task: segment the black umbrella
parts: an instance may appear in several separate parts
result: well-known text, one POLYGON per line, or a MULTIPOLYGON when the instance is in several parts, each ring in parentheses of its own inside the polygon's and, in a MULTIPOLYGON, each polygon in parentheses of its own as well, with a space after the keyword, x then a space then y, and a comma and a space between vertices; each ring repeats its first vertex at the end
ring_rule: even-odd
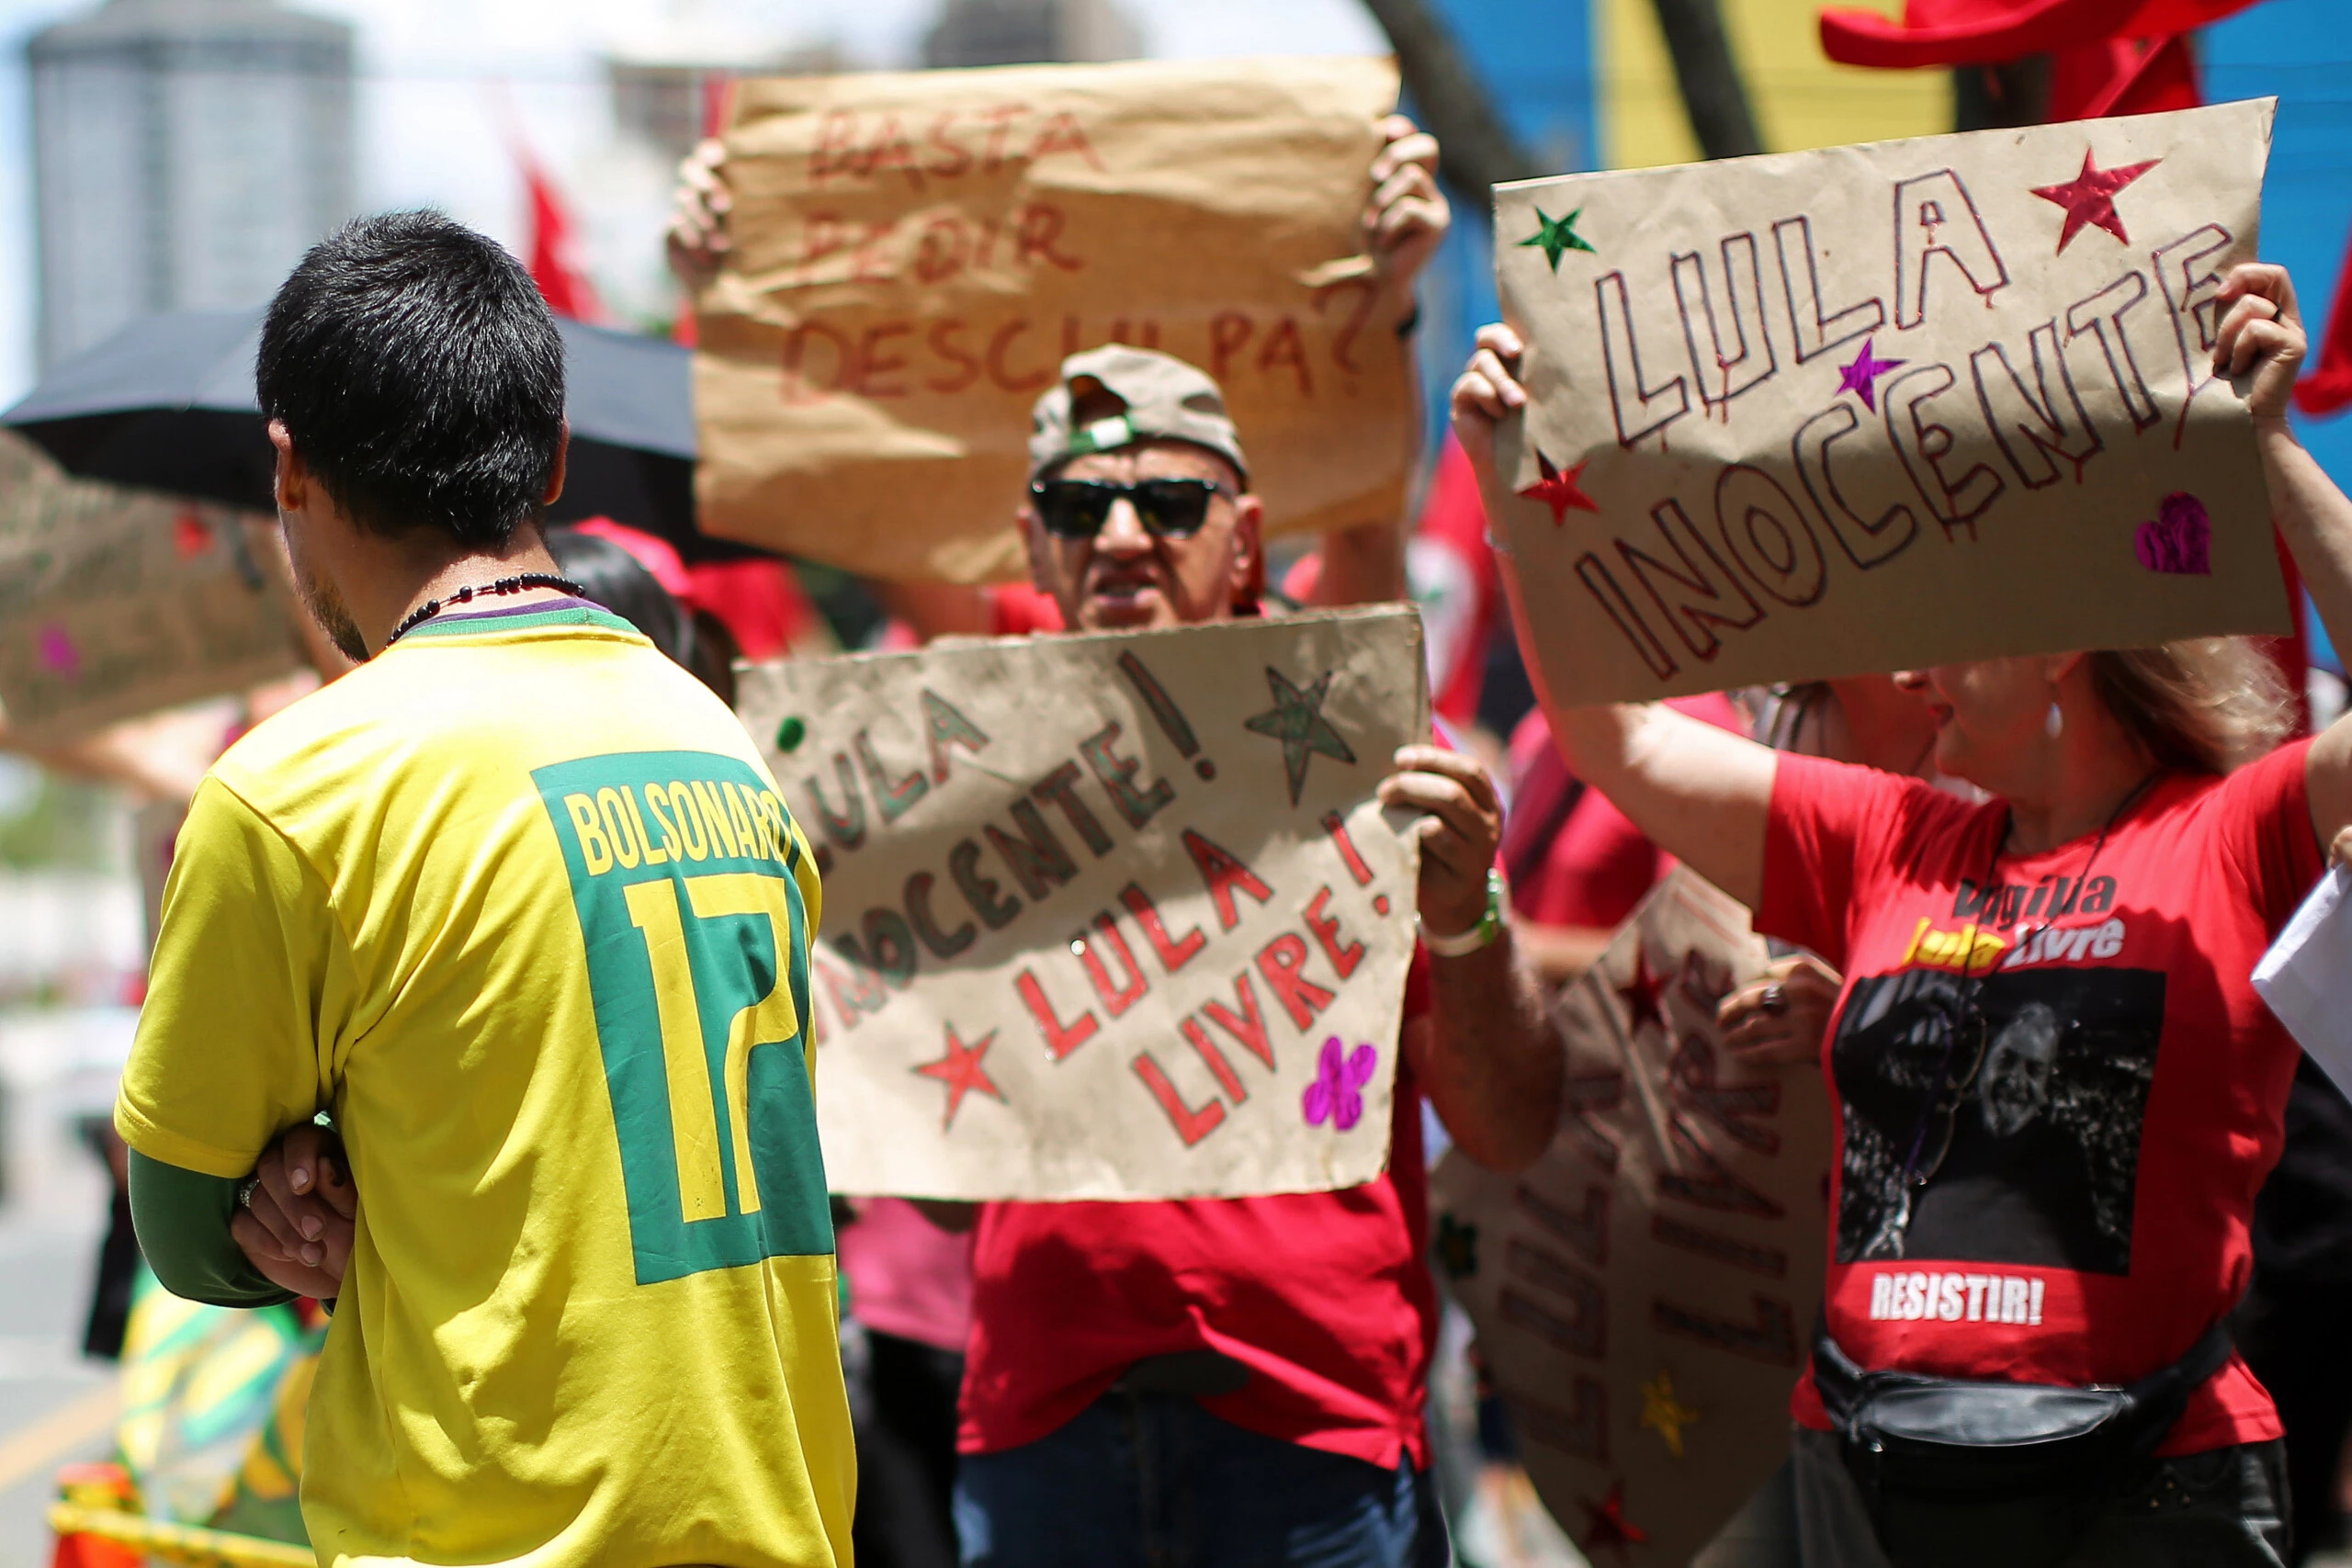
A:
MULTIPOLYGON (((39 444, 69 471, 87 478, 182 493, 261 510, 270 509, 273 457, 253 388, 260 311, 187 311, 149 316, 59 367, 0 420, 39 444)), ((665 341, 558 320, 566 352, 567 411, 571 435, 565 491, 550 514, 557 523, 604 515, 668 538, 688 562, 764 553, 702 535, 694 524, 693 473, 696 449, 688 351, 665 341)))

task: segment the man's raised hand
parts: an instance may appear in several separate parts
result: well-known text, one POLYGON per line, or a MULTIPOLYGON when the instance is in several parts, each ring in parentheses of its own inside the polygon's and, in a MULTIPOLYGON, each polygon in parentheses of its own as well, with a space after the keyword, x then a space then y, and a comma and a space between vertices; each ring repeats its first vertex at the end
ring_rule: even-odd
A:
POLYGON ((732 200, 722 175, 726 154, 724 143, 715 138, 703 141, 681 163, 671 222, 666 235, 669 262, 674 276, 690 290, 698 290, 715 276, 732 243, 727 226, 732 200))
POLYGON ((1403 115, 1391 115, 1383 122, 1384 145, 1370 168, 1372 190, 1362 220, 1366 249, 1374 261, 1378 288, 1389 304, 1388 320, 1399 326, 1410 318, 1415 308, 1413 288, 1419 274, 1440 246, 1451 226, 1451 208, 1437 181, 1439 142, 1403 115))
POLYGON ((1457 936, 1480 924, 1487 907, 1487 876, 1501 841, 1503 813, 1497 788, 1484 768, 1473 758, 1435 746, 1415 745, 1399 749, 1393 759, 1397 771, 1380 783, 1376 795, 1383 805, 1418 809, 1429 814, 1415 825, 1420 850, 1418 910, 1427 929, 1442 937, 1457 936))
POLYGON ((329 1301, 339 1295, 354 1239, 358 1197, 350 1179, 340 1139, 330 1130, 305 1122, 287 1131, 263 1153, 243 1192, 240 1210, 232 1218, 232 1235, 253 1266, 271 1281, 298 1294, 329 1301))

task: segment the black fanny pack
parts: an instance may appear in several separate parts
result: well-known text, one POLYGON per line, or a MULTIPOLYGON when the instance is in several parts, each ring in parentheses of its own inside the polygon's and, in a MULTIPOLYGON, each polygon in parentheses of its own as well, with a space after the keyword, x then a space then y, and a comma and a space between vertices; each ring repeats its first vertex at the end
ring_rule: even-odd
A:
POLYGON ((2087 1481, 2115 1477, 2128 1465, 2151 1454, 2180 1416, 2191 1394, 2227 1362, 2233 1345, 2224 1323, 2216 1323, 2183 1358, 2127 1387, 2075 1387, 1944 1379, 1901 1371, 1864 1371, 1822 1330, 1812 1356, 1815 1384, 1827 1414, 1863 1471, 1873 1472, 1881 1484, 1953 1497, 2076 1487, 2087 1481))
POLYGON ((1882 1540, 1894 1562, 1902 1565, 1985 1561, 1992 1551, 2012 1568, 2057 1562, 2179 1419, 2191 1394, 2227 1362, 2233 1345, 2225 1324, 2217 1322, 2180 1359, 2126 1387, 2075 1387, 1944 1379, 1901 1371, 1861 1370, 1821 1327, 1812 1354, 1815 1383, 1882 1540))

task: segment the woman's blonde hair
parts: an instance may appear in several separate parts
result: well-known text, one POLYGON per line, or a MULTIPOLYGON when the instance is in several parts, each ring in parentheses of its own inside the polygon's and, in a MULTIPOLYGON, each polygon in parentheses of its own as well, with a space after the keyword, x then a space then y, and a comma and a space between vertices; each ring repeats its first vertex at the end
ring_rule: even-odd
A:
POLYGON ((2270 751, 2289 736, 2294 722, 2296 708, 2276 664, 2250 639, 2243 637, 2188 638, 2148 648, 2098 651, 2089 656, 2093 691, 2128 733, 2158 766, 2197 773, 2225 773, 2270 751))

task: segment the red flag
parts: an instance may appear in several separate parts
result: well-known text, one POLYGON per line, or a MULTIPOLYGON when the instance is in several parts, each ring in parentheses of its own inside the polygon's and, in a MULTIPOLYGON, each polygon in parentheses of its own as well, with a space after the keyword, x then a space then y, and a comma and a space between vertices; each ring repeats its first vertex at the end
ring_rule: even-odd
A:
POLYGON ((2307 416, 2323 417, 2335 413, 2352 402, 2352 250, 2347 250, 2346 264, 2337 283, 2316 366, 2297 383, 2292 396, 2297 408, 2307 416))
POLYGON ((551 310, 559 315, 594 324, 607 320, 594 286, 580 262, 571 212, 548 175, 527 152, 517 151, 531 205, 531 234, 528 265, 531 275, 551 310))
POLYGON ((1900 23, 1866 9, 1824 9, 1819 23, 1825 53, 1840 63, 1886 68, 1914 68, 1998 63, 2033 54, 2077 50, 2113 37, 2168 37, 2221 20, 2256 0, 1907 0, 1900 23))
POLYGON ((2060 53, 2052 62, 2048 118, 2051 122, 2150 113, 2199 107, 2202 101, 2194 51, 2185 35, 2154 41, 2117 38, 2060 53))

